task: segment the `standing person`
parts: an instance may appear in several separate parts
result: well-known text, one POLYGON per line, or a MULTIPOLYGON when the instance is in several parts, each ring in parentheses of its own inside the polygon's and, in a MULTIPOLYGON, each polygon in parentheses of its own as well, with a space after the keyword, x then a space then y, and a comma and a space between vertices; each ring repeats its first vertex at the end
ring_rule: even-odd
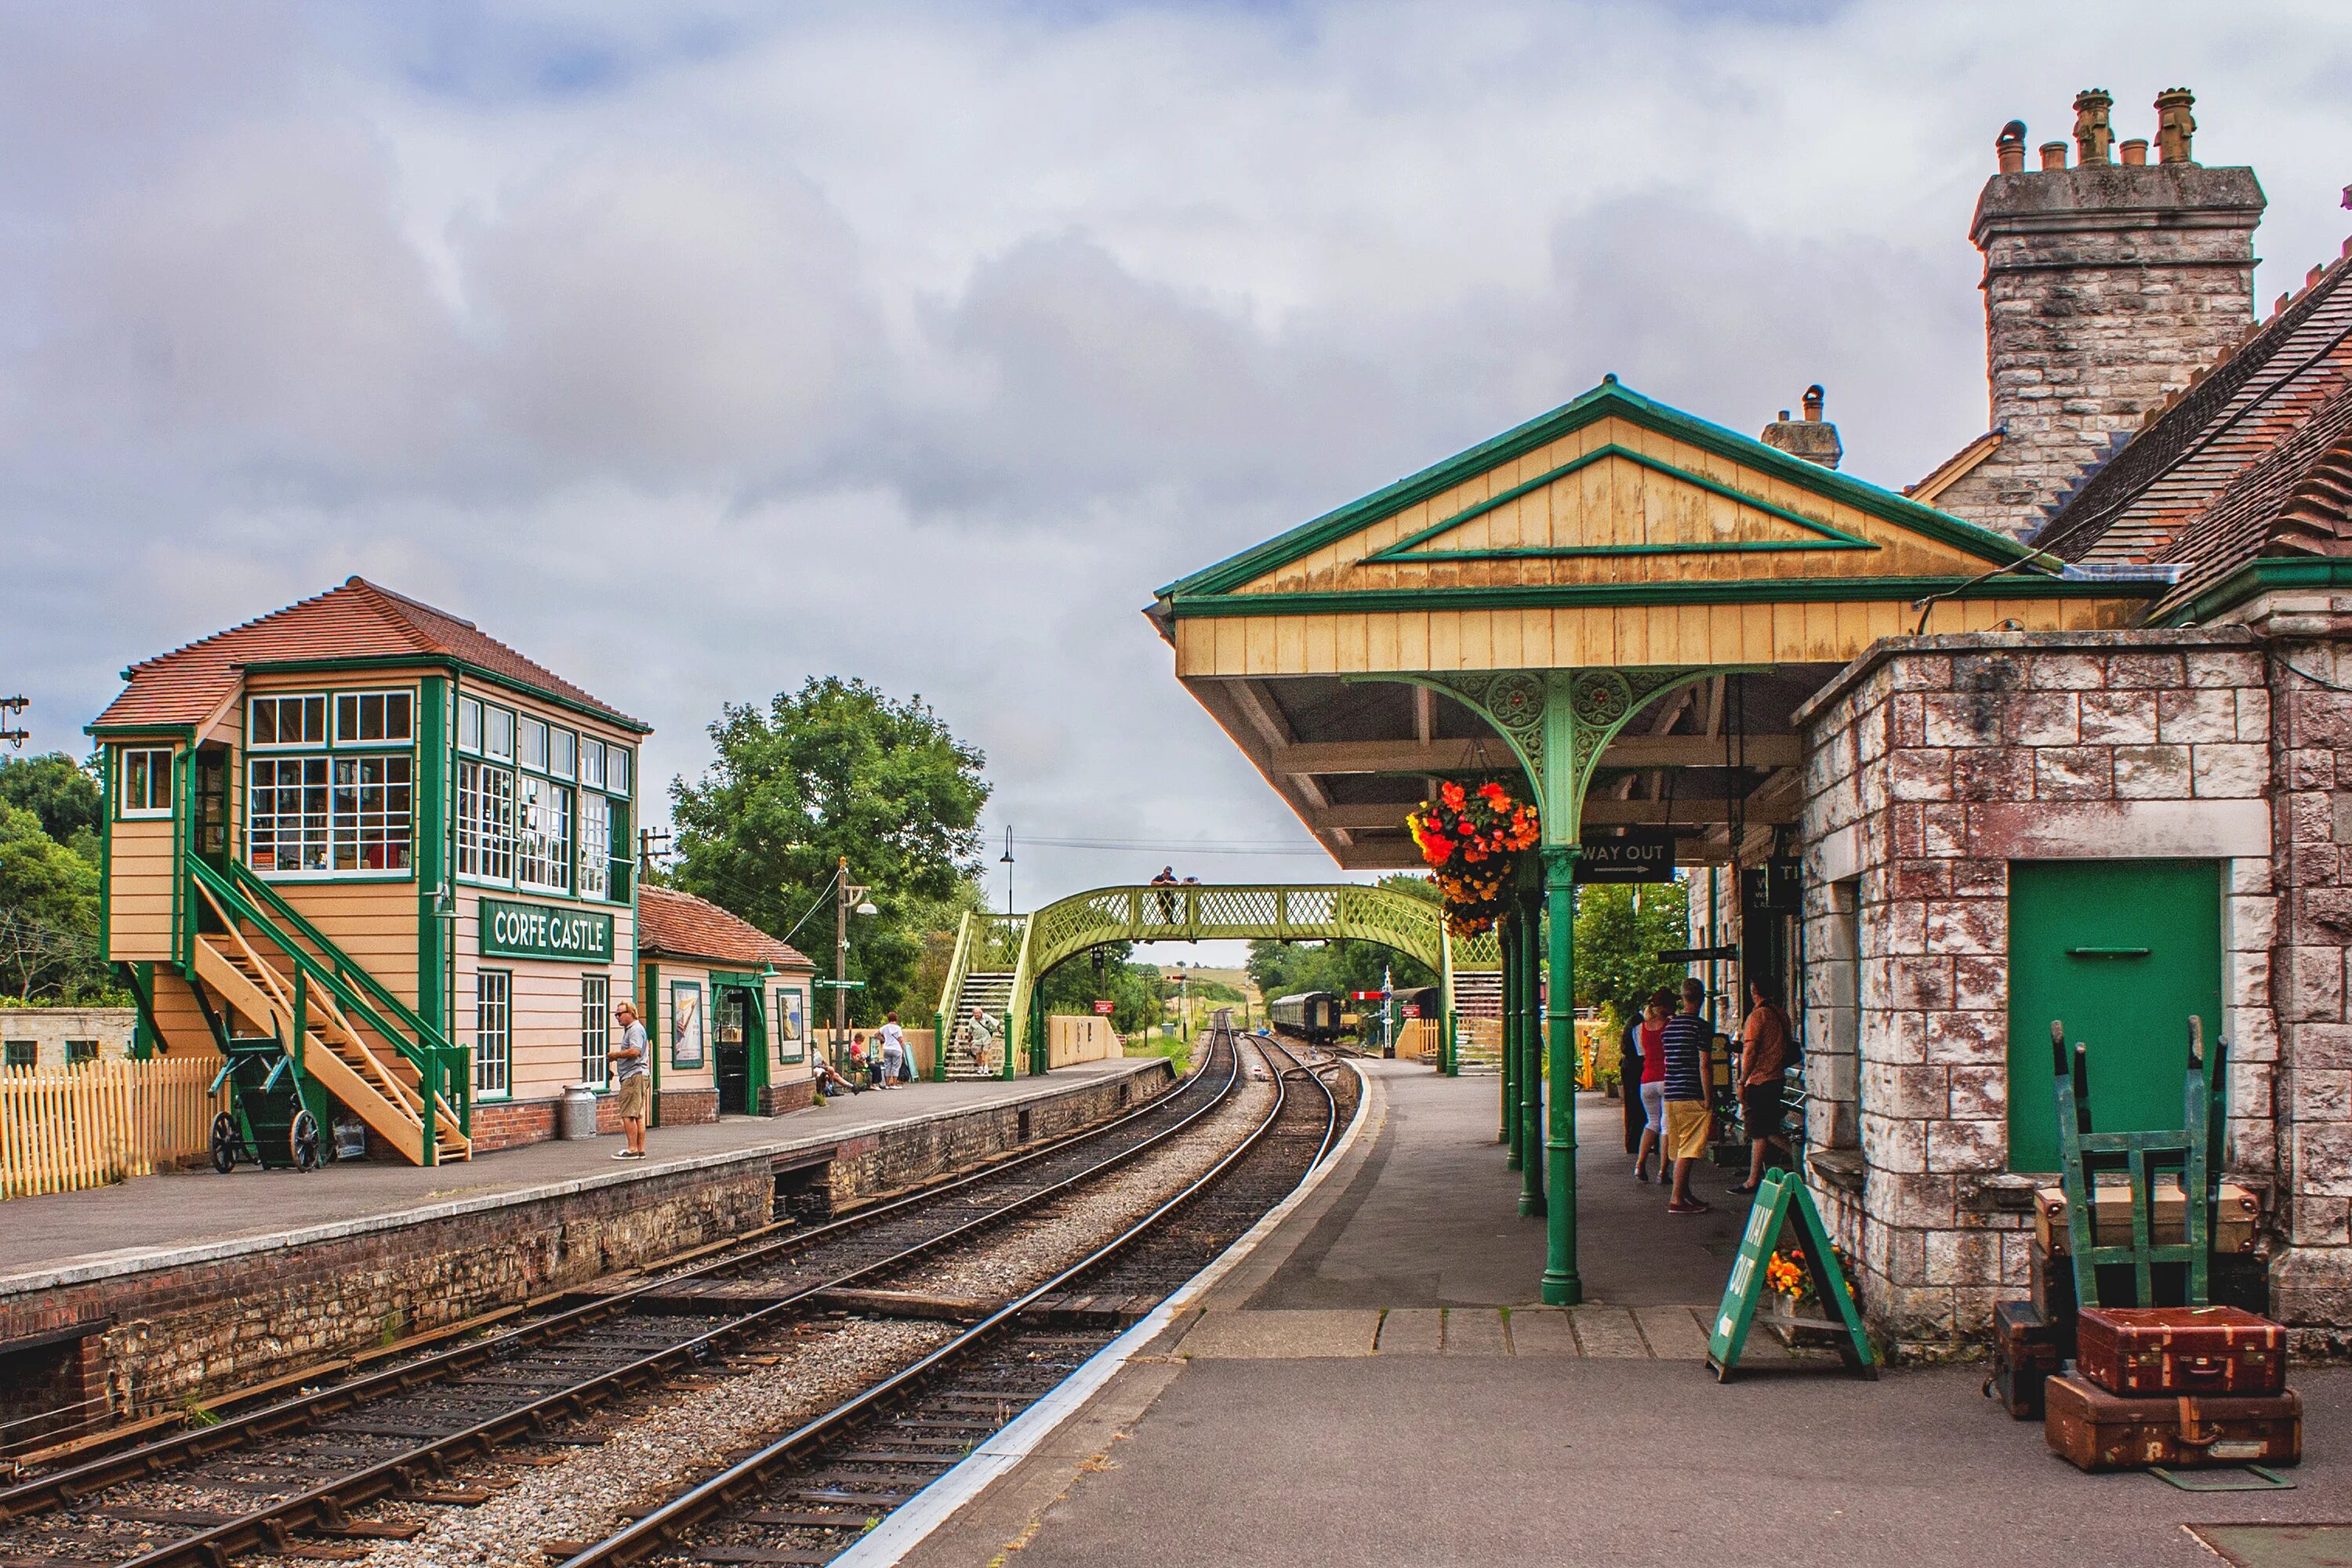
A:
POLYGON ((1665 1176, 1666 1157, 1662 1147, 1665 1131, 1664 1096, 1666 1066, 1664 1047, 1664 1028, 1675 1007, 1675 993, 1661 986, 1646 1000, 1643 1016, 1629 1031, 1629 1039, 1638 1042, 1639 1059, 1638 1096, 1644 1120, 1634 1171, 1637 1181, 1651 1181, 1647 1164, 1654 1153, 1659 1156, 1659 1176, 1665 1176))
POLYGON ((1747 1194, 1757 1192, 1771 1152, 1776 1145, 1785 1160, 1792 1154, 1784 1134, 1784 1075, 1793 1055, 1793 1031, 1781 1003, 1778 982, 1767 976, 1750 980, 1751 1006, 1743 1027, 1739 1089, 1743 1121, 1751 1143, 1751 1162, 1747 1182, 1727 1188, 1730 1193, 1747 1194))
POLYGON ((645 1137, 651 1100, 651 1079, 647 1035, 632 1004, 625 1001, 617 1005, 614 1015, 622 1026, 621 1037, 609 1054, 616 1076, 619 1100, 619 1113, 627 1144, 623 1151, 615 1152, 614 1159, 635 1160, 646 1158, 645 1137))
POLYGON ((1683 1009, 1664 1021, 1659 1044, 1663 1064, 1664 1155, 1672 1162, 1672 1187, 1666 1211, 1676 1215, 1708 1213, 1711 1207, 1690 1194, 1691 1171, 1705 1155, 1713 1121, 1707 1098, 1706 1058, 1711 1037, 1710 1025, 1699 1009, 1705 998, 1704 986, 1692 980, 1684 985, 1683 1009))
MULTIPOLYGON (((1172 925, 1176 921, 1177 895, 1171 891, 1162 891, 1158 898, 1163 923, 1172 925)), ((1172 866, 1164 866, 1162 871, 1152 879, 1150 885, 1156 888, 1171 889, 1178 885, 1178 879, 1173 872, 1172 866)))
POLYGON ((880 1032, 880 1051, 882 1069, 881 1087, 887 1089, 895 1087, 900 1078, 907 1053, 903 1034, 895 1013, 887 1014, 885 1025, 880 1032))
POLYGON ((984 1075, 992 1073, 991 1064, 995 1040, 995 1025, 983 1007, 975 1005, 972 1010, 970 1030, 972 1053, 975 1068, 984 1075))

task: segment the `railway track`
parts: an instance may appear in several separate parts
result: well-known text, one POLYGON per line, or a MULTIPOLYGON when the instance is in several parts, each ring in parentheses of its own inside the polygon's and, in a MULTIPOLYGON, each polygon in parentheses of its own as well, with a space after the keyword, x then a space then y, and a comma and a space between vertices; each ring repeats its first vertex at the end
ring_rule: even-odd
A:
POLYGON ((127 1562, 146 1568, 216 1567, 256 1549, 331 1557, 337 1549, 301 1548, 299 1537, 358 1540, 395 1532, 353 1520, 350 1511, 389 1498, 466 1507, 482 1500, 482 1489, 449 1483, 453 1466, 521 1447, 561 1448, 601 1440, 583 1425, 615 1402, 710 1368, 828 1305, 826 1293, 881 1279, 1083 1188, 1192 1129, 1226 1102, 1244 1081, 1240 1054, 1225 1036, 1178 1088, 1100 1127, 1067 1136, 974 1173, 818 1226, 748 1243, 492 1335, 240 1415, 230 1421, 110 1453, 0 1491, 0 1568, 88 1568, 127 1562), (758 1301, 733 1309, 728 1289, 758 1301))
MULTIPOLYGON (((562 1568, 638 1568, 642 1565, 826 1564, 1045 1394, 1119 1333, 1143 1306, 1173 1292, 1249 1229, 1328 1154, 1353 1102, 1352 1076, 1346 1102, 1316 1068, 1276 1040, 1257 1039, 1276 1089, 1266 1113, 1240 1145, 1157 1209, 1057 1277, 1007 1303, 931 1353, 568 1558, 562 1568)), ((1239 1050, 1233 1034, 1221 1031, 1224 1048, 1239 1050)))

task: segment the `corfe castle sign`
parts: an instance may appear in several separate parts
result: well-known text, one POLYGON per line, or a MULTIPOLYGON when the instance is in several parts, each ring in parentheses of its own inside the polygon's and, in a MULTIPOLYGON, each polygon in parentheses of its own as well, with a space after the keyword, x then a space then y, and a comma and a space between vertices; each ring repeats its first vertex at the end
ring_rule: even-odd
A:
POLYGON ((607 963, 614 958, 614 923, 610 913, 568 910, 483 898, 480 903, 479 952, 483 956, 607 963))

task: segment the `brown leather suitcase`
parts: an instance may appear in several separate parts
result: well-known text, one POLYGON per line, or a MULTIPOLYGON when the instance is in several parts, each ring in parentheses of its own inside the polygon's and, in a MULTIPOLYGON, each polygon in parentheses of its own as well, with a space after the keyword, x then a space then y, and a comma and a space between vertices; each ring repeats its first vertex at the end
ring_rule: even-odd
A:
POLYGON ((2301 1458, 2302 1403, 2293 1390, 2269 1395, 2152 1398, 2116 1395, 2071 1373, 2052 1377, 2045 1383, 2045 1438, 2052 1450, 2086 1472, 2160 1466, 2181 1468, 2238 1464, 2294 1465, 2301 1458))
POLYGON ((2078 1312, 2077 1289, 2071 1257, 2052 1255, 2038 1240, 2029 1245, 2029 1299, 2048 1322, 2064 1327, 2069 1336, 2068 1356, 2072 1356, 2072 1336, 2078 1312))
POLYGON ((2005 1301, 1995 1306, 1991 1371, 1984 1391, 2001 1404, 2014 1420, 2036 1420, 2044 1417, 2044 1383, 2061 1370, 2064 1359, 2062 1331, 2029 1301, 2005 1301))
MULTIPOLYGON (((2257 1197, 2242 1184, 2227 1181, 2220 1183, 2213 1217, 2212 1250, 2221 1256, 2253 1252, 2261 1210, 2257 1197)), ((2093 1210, 2095 1240, 2099 1245, 2128 1245, 2131 1240, 2131 1198, 2127 1184, 2105 1182, 2098 1186, 2093 1210)), ((2151 1242, 2156 1245, 2179 1245, 2185 1240, 2185 1217, 2179 1176, 2153 1177, 2150 1205, 2151 1242)), ((2066 1196, 2063 1187, 2048 1186, 2035 1190, 2035 1240, 2053 1257, 2067 1256, 2071 1250, 2066 1196)))
POLYGON ((2229 1305, 2202 1307, 2085 1308, 2078 1315, 2076 1354, 2079 1373, 2097 1386, 2120 1395, 2270 1395, 2285 1388, 2286 1340, 2281 1324, 2229 1305))

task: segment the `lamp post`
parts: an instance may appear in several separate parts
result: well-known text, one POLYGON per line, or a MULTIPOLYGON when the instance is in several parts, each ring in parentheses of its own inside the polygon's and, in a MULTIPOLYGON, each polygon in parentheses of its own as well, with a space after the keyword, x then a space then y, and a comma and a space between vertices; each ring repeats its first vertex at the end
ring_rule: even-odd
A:
POLYGON ((870 917, 879 911, 866 897, 869 888, 849 883, 846 856, 838 859, 836 880, 836 963, 834 989, 835 997, 834 1028, 836 1037, 846 1030, 847 976, 846 970, 848 946, 847 921, 851 913, 870 917))
POLYGON ((1005 847, 999 863, 1005 867, 1007 879, 1005 912, 1008 916, 1013 913, 1013 884, 1014 858, 1013 852, 1013 835, 1009 824, 1005 830, 1005 847))

